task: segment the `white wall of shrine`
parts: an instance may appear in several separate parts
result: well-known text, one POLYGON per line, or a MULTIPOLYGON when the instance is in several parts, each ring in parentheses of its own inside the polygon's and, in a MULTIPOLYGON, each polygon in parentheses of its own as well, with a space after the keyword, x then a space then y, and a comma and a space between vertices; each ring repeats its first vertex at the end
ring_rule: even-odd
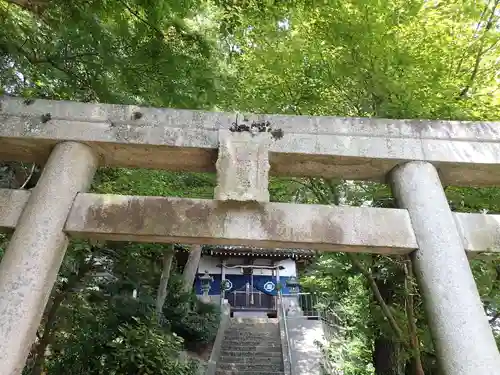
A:
MULTIPOLYGON (((221 258, 216 256, 202 255, 199 264, 198 273, 202 274, 206 271, 212 275, 216 275, 221 274, 221 269, 219 265, 221 264, 221 258)), ((297 270, 295 261, 291 259, 283 259, 285 260, 276 261, 274 265, 283 267, 285 268, 279 271, 279 275, 286 277, 297 276, 297 270)), ((239 257, 230 257, 226 259, 226 265, 229 266, 241 265, 245 264, 245 258, 239 257)), ((266 258, 254 258, 254 265, 271 266, 272 259, 266 258)), ((242 273, 240 267, 232 268, 225 267, 225 275, 241 275, 242 273)), ((254 275, 256 276, 260 275, 265 276, 272 276, 272 270, 268 269, 254 269, 254 275)))

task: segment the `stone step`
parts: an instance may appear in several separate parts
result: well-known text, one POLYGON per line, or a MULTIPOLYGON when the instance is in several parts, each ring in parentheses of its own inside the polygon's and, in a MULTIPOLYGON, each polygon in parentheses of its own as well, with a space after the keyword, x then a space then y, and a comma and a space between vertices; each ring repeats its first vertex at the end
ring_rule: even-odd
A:
POLYGON ((232 355, 232 353, 242 353, 242 355, 256 355, 260 356, 263 353, 270 353, 269 357, 270 356, 276 356, 282 354, 282 347, 264 347, 258 348, 247 346, 243 347, 242 346, 238 347, 233 347, 223 348, 221 351, 221 355, 232 355), (225 354, 229 352, 231 354, 225 354))
POLYGON ((229 322, 231 327, 232 326, 243 326, 262 327, 276 327, 280 324, 279 323, 278 321, 274 322, 254 320, 243 320, 240 319, 236 320, 232 320, 229 322))
POLYGON ((229 325, 228 328, 230 330, 251 330, 263 332, 270 331, 274 331, 279 330, 279 326, 271 325, 260 326, 248 325, 243 325, 237 324, 239 325, 229 325))
POLYGON ((255 371, 249 371, 229 370, 217 370, 215 374, 216 375, 284 375, 284 371, 275 372, 263 371, 265 372, 255 371))
POLYGON ((270 337, 240 336, 225 336, 223 340, 223 342, 233 342, 250 343, 265 344, 269 343, 270 344, 274 344, 281 343, 281 338, 278 336, 274 337, 270 337))
POLYGON ((278 319, 276 318, 248 318, 238 317, 234 317, 230 319, 231 323, 253 324, 278 324, 278 319))
POLYGON ((235 351, 247 351, 262 352, 268 350, 271 352, 277 352, 281 351, 281 343, 264 343, 266 344, 252 342, 230 341, 224 341, 222 344, 222 353, 226 350, 235 351))
POLYGON ((233 328, 244 328, 255 329, 264 330, 268 329, 270 330, 274 329, 278 329, 279 325, 277 324, 259 324, 261 323, 252 324, 244 323, 246 324, 238 323, 232 323, 228 325, 228 327, 233 328))
POLYGON ((281 350, 277 351, 268 351, 256 352, 255 349, 252 349, 248 351, 237 351, 239 350, 232 351, 230 350, 221 352, 221 358, 224 357, 246 357, 251 359, 254 358, 256 359, 261 358, 282 358, 282 352, 281 350))
POLYGON ((265 339, 280 337, 280 333, 278 332, 267 332, 245 331, 226 331, 224 336, 227 337, 241 338, 242 337, 246 338, 249 337, 253 337, 265 339))
POLYGON ((231 321, 230 323, 229 321, 229 326, 234 327, 278 327, 279 323, 278 322, 274 323, 252 322, 253 321, 240 322, 236 321, 231 321))
POLYGON ((245 364, 280 364, 281 366, 283 360, 281 355, 279 356, 234 356, 222 355, 217 363, 224 363, 245 364))
POLYGON ((267 333, 280 331, 278 327, 263 327, 243 326, 229 326, 227 329, 228 332, 252 332, 267 333))
POLYGON ((253 337, 261 339, 272 339, 281 337, 279 332, 269 332, 265 333, 250 331, 226 331, 225 333, 225 337, 240 338, 251 338, 253 337))
POLYGON ((281 345, 277 343, 268 343, 236 342, 238 343, 232 342, 226 342, 228 343, 223 343, 222 347, 222 351, 247 351, 248 347, 252 351, 257 352, 261 352, 267 350, 274 352, 276 351, 280 351, 281 345))
POLYGON ((220 370, 237 370, 241 372, 245 371, 266 372, 268 373, 284 371, 284 367, 282 363, 275 364, 273 363, 255 363, 251 364, 231 363, 218 363, 217 368, 220 370))
POLYGON ((228 338, 225 337, 222 344, 226 343, 229 345, 241 345, 239 344, 248 345, 272 345, 270 346, 282 344, 279 338, 266 339, 264 338, 255 338, 251 337, 247 338, 228 338))
POLYGON ((267 340, 267 341, 274 340, 279 340, 281 336, 277 333, 267 335, 250 333, 226 333, 224 337, 225 339, 230 340, 252 339, 267 340))
POLYGON ((281 345, 281 340, 277 339, 268 340, 260 339, 228 339, 224 338, 223 342, 222 340, 222 345, 230 346, 231 345, 242 345, 251 346, 249 345, 258 346, 277 346, 281 345))
POLYGON ((275 338, 262 338, 246 337, 238 338, 228 337, 224 337, 223 341, 221 342, 224 344, 226 343, 230 345, 237 345, 243 343, 247 345, 265 345, 269 344, 274 345, 281 344, 280 338, 279 337, 275 338))
POLYGON ((281 349, 281 345, 277 343, 271 342, 264 343, 260 343, 241 341, 236 342, 226 342, 222 344, 222 351, 226 350, 233 351, 240 351, 244 350, 245 351, 249 348, 255 352, 262 352, 266 350, 269 350, 273 352, 280 351, 281 349))

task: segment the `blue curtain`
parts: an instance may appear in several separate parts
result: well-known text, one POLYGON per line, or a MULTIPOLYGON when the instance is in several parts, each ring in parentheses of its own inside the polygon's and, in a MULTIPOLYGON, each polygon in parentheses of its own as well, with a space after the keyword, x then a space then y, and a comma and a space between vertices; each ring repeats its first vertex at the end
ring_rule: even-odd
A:
POLYGON ((277 295, 276 284, 276 282, 274 278, 267 276, 263 277, 259 276, 254 276, 254 288, 263 293, 268 295, 275 296, 277 295))
POLYGON ((248 275, 227 275, 225 276, 226 280, 230 281, 232 285, 231 289, 226 292, 232 292, 236 290, 242 290, 248 281, 249 284, 250 282, 250 276, 248 275))
MULTIPOLYGON (((268 295, 276 296, 279 293, 276 289, 276 278, 269 276, 258 276, 254 275, 253 280, 253 287, 259 291, 268 295)), ((232 285, 231 289, 227 292, 232 292, 236 290, 244 290, 245 284, 247 283, 251 284, 251 279, 249 275, 226 275, 226 280, 230 281, 232 285)), ((286 276, 280 276, 280 282, 282 289, 282 294, 289 294, 291 293, 289 289, 286 284, 286 280, 290 278, 286 276)), ((219 276, 219 282, 216 281, 217 286, 214 285, 213 292, 219 292, 220 274, 219 276)), ((217 280, 216 276, 213 277, 217 280)), ((212 295, 212 289, 210 293, 212 295)))

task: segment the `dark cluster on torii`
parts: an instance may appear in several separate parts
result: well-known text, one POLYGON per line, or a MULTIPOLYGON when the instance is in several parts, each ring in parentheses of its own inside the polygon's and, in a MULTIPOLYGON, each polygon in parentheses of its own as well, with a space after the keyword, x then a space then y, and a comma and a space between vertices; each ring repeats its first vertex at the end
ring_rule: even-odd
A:
MULTIPOLYGON (((248 132, 253 135, 264 132, 269 132, 274 140, 278 140, 283 138, 284 133, 282 129, 272 129, 270 121, 265 121, 257 122, 253 121, 249 124, 244 123, 242 124, 238 124, 238 116, 235 122, 234 121, 229 129, 232 132, 248 132)), ((248 120, 244 117, 243 121, 245 122, 248 120)))

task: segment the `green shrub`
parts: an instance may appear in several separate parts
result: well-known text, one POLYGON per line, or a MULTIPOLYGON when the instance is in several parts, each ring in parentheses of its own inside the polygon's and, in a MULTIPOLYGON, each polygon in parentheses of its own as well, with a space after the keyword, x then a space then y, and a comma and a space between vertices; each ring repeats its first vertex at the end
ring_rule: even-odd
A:
POLYGON ((172 331, 184 338, 187 342, 205 344, 214 340, 219 326, 220 318, 220 310, 218 306, 197 301, 194 309, 181 316, 179 320, 172 319, 171 323, 172 331))
POLYGON ((130 322, 122 324, 115 328, 90 324, 75 328, 61 351, 50 357, 48 364, 49 374, 96 375, 191 375, 195 374, 195 363, 178 361, 178 353, 183 349, 183 339, 176 335, 165 331, 153 319, 142 321, 137 317, 130 322))
POLYGON ((193 343, 205 344, 214 340, 219 326, 220 318, 220 306, 213 304, 207 304, 202 302, 192 293, 184 293, 180 291, 181 287, 181 279, 174 277, 169 282, 169 293, 163 311, 164 317, 171 330, 183 338, 186 342, 193 343))

